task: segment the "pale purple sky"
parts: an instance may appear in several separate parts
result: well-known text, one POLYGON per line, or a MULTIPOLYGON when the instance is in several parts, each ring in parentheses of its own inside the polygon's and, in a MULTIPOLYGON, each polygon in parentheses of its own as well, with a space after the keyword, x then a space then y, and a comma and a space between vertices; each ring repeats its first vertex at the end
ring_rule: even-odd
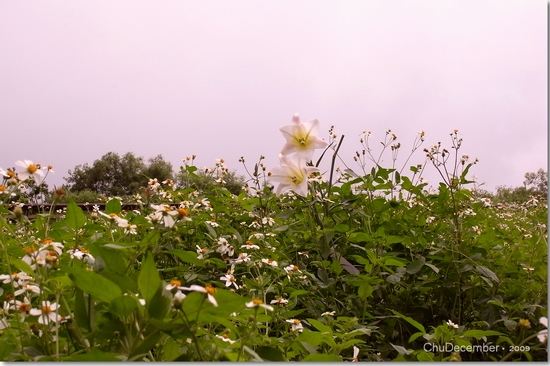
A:
MULTIPOLYGON (((458 128, 464 140, 461 152, 480 161, 471 171, 490 191, 499 185, 521 186, 524 173, 547 167, 547 2, 542 0, 332 1, 114 1, 0 1, 0 118, 2 150, 0 168, 13 167, 16 160, 27 159, 54 167, 55 174, 47 179, 50 186, 63 184, 68 170, 86 162, 90 164, 111 150, 121 154, 130 151, 147 158, 161 154, 178 169, 184 157, 197 154, 197 166, 213 166, 215 158, 223 158, 230 169, 243 172, 238 160, 243 155, 251 167, 261 154, 270 168, 278 164, 277 155, 285 142, 278 128, 290 123, 293 113, 299 113, 303 121, 319 118, 321 137, 328 140, 328 128, 334 124, 337 135, 346 134, 340 155, 353 170, 360 171, 353 160, 362 130, 371 131, 375 149, 390 128, 402 145, 399 167, 405 160, 417 132, 426 131, 425 147, 440 142, 450 148, 449 133, 458 128)), ((424 155, 420 150, 407 165, 424 162, 424 155)), ((436 186, 434 170, 425 177, 436 186)))

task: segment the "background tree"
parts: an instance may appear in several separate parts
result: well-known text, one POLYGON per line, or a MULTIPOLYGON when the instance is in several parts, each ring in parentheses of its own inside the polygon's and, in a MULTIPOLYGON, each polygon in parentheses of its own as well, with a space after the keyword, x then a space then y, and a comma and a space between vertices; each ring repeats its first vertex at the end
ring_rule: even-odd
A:
POLYGON ((542 195, 546 195, 548 191, 548 173, 541 168, 536 173, 530 172, 527 173, 523 176, 525 177, 524 186, 531 189, 536 193, 542 195))
POLYGON ((536 173, 532 172, 529 172, 524 175, 525 179, 523 186, 515 187, 498 186, 494 195, 494 197, 497 202, 515 203, 520 203, 528 201, 531 197, 535 197, 538 199, 547 199, 548 193, 548 179, 547 172, 540 168, 536 173))
POLYGON ((161 155, 151 158, 148 165, 144 161, 144 157, 137 157, 131 152, 126 153, 121 158, 116 152, 109 152, 100 159, 94 161, 92 166, 85 164, 76 166, 73 170, 68 172, 69 176, 63 179, 68 183, 65 188, 72 192, 81 192, 87 190, 103 195, 110 196, 124 196, 136 194, 145 186, 150 178, 156 178, 160 180, 164 180, 173 176, 172 165, 164 160, 161 155))
POLYGON ((216 186, 224 187, 233 194, 239 195, 243 189, 245 178, 234 171, 225 171, 223 175, 219 175, 215 174, 211 171, 198 170, 195 166, 183 168, 177 175, 176 182, 179 187, 191 187, 194 189, 203 193, 212 193, 216 186))
POLYGON ((144 171, 144 173, 149 179, 156 178, 160 181, 163 181, 167 179, 173 179, 173 168, 171 163, 166 162, 160 154, 155 157, 148 159, 148 165, 144 171))

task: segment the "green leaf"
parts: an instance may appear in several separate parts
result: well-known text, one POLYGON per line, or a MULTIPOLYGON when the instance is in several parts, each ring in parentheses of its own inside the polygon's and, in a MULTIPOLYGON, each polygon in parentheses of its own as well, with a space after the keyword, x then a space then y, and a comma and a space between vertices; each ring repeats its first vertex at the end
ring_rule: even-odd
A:
POLYGON ((389 266, 393 266, 404 267, 406 264, 403 260, 395 258, 388 258, 384 263, 384 265, 389 266))
POLYGON ((273 362, 287 362, 287 359, 285 357, 284 353, 279 349, 274 347, 263 346, 258 348, 257 347, 256 352, 263 360, 273 362))
POLYGON ((172 254, 176 256, 181 260, 186 263, 189 263, 200 267, 204 266, 204 262, 198 259, 197 258, 197 253, 195 252, 190 251, 186 251, 179 249, 172 249, 174 250, 169 250, 164 253, 172 254))
POLYGON ((9 261, 11 265, 24 272, 30 275, 32 275, 35 273, 32 269, 29 264, 18 258, 10 257, 9 261))
MULTIPOLYGON (((246 302, 250 301, 250 299, 239 295, 231 291, 220 288, 217 288, 215 294, 213 295, 216 300, 218 304, 218 307, 208 307, 204 309, 206 315, 210 314, 211 315, 225 316, 228 317, 231 313, 236 312, 244 311, 246 302)), ((200 295, 206 296, 204 293, 200 295)), ((206 303, 210 304, 207 300, 206 303)))
POLYGON ((413 351, 412 350, 408 350, 405 348, 401 346, 393 345, 395 344, 390 343, 391 346, 401 355, 409 355, 413 353, 413 351))
POLYGON ((17 345, 9 343, 7 340, 3 340, 5 341, 0 342, 0 360, 7 361, 10 359, 8 357, 12 354, 16 347, 16 346, 17 345))
POLYGON ((504 334, 500 332, 492 330, 468 330, 463 333, 462 334, 463 337, 473 337, 477 339, 478 340, 484 337, 491 336, 503 336, 504 334))
POLYGON ((121 362, 122 360, 117 354, 104 352, 94 348, 90 350, 90 352, 83 354, 73 355, 69 357, 61 359, 64 361, 77 362, 89 361, 94 362, 121 362))
POLYGON ((89 331, 90 329, 89 314, 88 307, 88 303, 83 291, 77 287, 75 290, 74 318, 77 325, 89 331))
POLYGON ((421 336, 422 336, 426 333, 421 332, 417 332, 412 335, 411 336, 408 341, 408 343, 411 343, 412 342, 421 336))
POLYGON ((394 274, 393 274, 386 277, 386 281, 392 284, 395 284, 401 281, 401 277, 398 276, 394 274))
POLYGON ((105 213, 109 214, 113 213, 114 214, 120 214, 121 210, 121 202, 117 199, 112 199, 108 201, 105 206, 105 213))
POLYGON ((348 240, 353 243, 365 242, 369 242, 371 240, 370 236, 366 233, 362 232, 355 232, 351 234, 350 235, 348 240))
POLYGON ((172 295, 169 293, 165 294, 163 290, 163 286, 162 285, 158 287, 156 292, 150 301, 146 303, 147 307, 147 311, 150 317, 157 319, 162 319, 170 312, 172 304, 172 295))
POLYGON ((429 263, 425 263, 426 266, 432 269, 435 273, 439 273, 439 268, 438 268, 435 266, 429 263))
POLYGON ((332 329, 328 326, 315 319, 309 318, 307 318, 307 321, 314 327, 318 330, 322 332, 326 332, 332 334, 332 329))
POLYGON ((128 296, 121 296, 116 298, 110 302, 109 307, 110 312, 119 317, 124 318, 128 316, 136 309, 138 305, 136 299, 132 297, 128 296))
POLYGON ((71 279, 79 289, 91 295, 100 301, 111 302, 113 299, 122 295, 120 288, 114 283, 97 273, 88 271, 81 268, 74 267, 70 268, 64 268, 66 272, 68 272, 71 279))
POLYGON ((310 354, 300 361, 303 362, 342 362, 342 358, 341 357, 337 355, 327 354, 310 354))
POLYGON ((333 227, 335 232, 346 233, 350 230, 349 226, 346 224, 339 224, 333 227))
POLYGON ((157 290, 161 285, 161 280, 151 253, 148 253, 145 259, 142 263, 140 271, 138 278, 138 287, 142 296, 148 304, 157 291, 157 290))
POLYGON ((63 224, 76 231, 83 226, 86 222, 86 217, 82 209, 77 205, 73 199, 70 199, 67 206, 67 210, 63 224))
POLYGON ((423 350, 419 350, 421 351, 416 355, 417 360, 423 362, 433 362, 435 361, 433 353, 429 353, 423 350))
POLYGON ((133 361, 149 352, 156 344, 160 342, 161 338, 168 337, 159 331, 159 330, 155 330, 145 338, 133 351, 128 357, 128 361, 133 361))
POLYGON ((391 310, 394 314, 398 316, 412 325, 424 334, 426 333, 425 329, 422 324, 421 324, 413 319, 398 312, 394 310, 391 310))
MULTIPOLYGON (((125 274, 127 267, 127 263, 124 257, 118 250, 111 247, 107 245, 100 245, 96 243, 91 243, 88 247, 92 255, 96 256, 96 262, 101 260, 108 270, 120 274, 125 274)), ((105 271, 105 268, 101 269, 105 271)))
POLYGON ((289 299, 302 295, 307 294, 310 292, 306 290, 295 290, 291 292, 289 296, 289 299))
POLYGON ((482 266, 475 266, 476 271, 477 271, 484 276, 489 278, 493 281, 498 283, 500 282, 498 278, 495 273, 490 270, 489 268, 482 266))
POLYGON ((421 257, 421 259, 414 261, 407 266, 406 271, 409 274, 414 274, 420 271, 420 270, 423 266, 425 263, 426 259, 423 257, 421 257))

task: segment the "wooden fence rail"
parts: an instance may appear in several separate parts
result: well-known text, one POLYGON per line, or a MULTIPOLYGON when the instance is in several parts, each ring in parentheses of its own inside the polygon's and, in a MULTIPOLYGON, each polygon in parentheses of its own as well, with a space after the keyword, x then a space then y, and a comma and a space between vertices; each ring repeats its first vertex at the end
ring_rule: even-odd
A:
MULTIPOLYGON (((68 203, 44 204, 25 204, 22 208, 23 214, 29 217, 42 213, 49 213, 53 205, 53 213, 55 213, 59 210, 67 209, 68 203)), ((106 203, 77 203, 77 205, 86 212, 91 212, 94 206, 98 206, 100 211, 104 211, 106 203)), ((127 211, 141 208, 140 204, 133 203, 128 204, 122 204, 122 209, 127 211)))

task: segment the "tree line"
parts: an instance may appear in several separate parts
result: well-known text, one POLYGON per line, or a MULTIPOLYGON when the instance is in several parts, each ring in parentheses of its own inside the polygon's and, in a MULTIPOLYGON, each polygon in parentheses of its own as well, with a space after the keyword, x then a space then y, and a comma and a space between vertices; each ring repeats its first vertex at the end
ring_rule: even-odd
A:
MULTIPOLYGON (((171 163, 167 162, 160 154, 147 160, 130 152, 121 156, 114 152, 108 152, 99 159, 95 160, 92 165, 86 164, 77 165, 74 169, 68 171, 68 176, 63 179, 67 182, 62 187, 65 193, 63 202, 71 198, 78 202, 96 202, 99 196, 118 196, 127 197, 139 194, 143 194, 149 180, 155 178, 160 182, 170 180, 180 187, 192 187, 203 192, 210 190, 216 183, 216 178, 206 171, 196 170, 191 174, 182 167, 176 173, 171 163)), ((519 203, 524 202, 532 198, 547 199, 548 191, 548 172, 541 168, 536 172, 525 172, 523 186, 516 187, 498 186, 495 192, 479 189, 475 190, 476 195, 490 198, 495 202, 519 203)), ((242 190, 245 182, 245 178, 232 171, 226 171, 224 175, 224 186, 232 193, 238 195, 242 190)))
MULTIPOLYGON (((171 181, 179 187, 192 187, 198 190, 207 191, 215 184, 215 177, 203 170, 197 170, 190 174, 181 166, 179 171, 175 172, 171 163, 166 161, 161 154, 147 160, 130 152, 121 156, 114 152, 108 152, 99 159, 95 160, 91 166, 87 163, 78 165, 73 169, 68 171, 68 176, 63 178, 67 182, 60 188, 65 192, 62 201, 67 201, 72 198, 77 202, 96 202, 99 196, 114 197, 112 196, 129 197, 139 194, 143 195, 149 181, 156 178, 158 182, 171 181)), ((239 194, 245 182, 245 178, 231 171, 226 171, 223 178, 225 187, 233 194, 239 194)))

